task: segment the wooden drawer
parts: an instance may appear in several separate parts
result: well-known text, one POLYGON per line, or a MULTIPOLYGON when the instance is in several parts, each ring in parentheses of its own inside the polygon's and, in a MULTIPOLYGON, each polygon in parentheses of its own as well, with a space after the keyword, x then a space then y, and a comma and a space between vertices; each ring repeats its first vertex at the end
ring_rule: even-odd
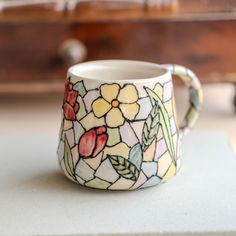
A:
POLYGON ((236 60, 236 50, 234 49, 236 40, 236 20, 212 21, 176 21, 172 22, 166 21, 136 21, 125 22, 127 21, 112 22, 105 21, 97 23, 93 22, 87 23, 63 22, 39 23, 35 22, 21 23, 1 23, 0 28, 0 92, 10 92, 13 87, 8 84, 14 85, 23 82, 26 87, 22 89, 27 91, 27 86, 35 84, 43 84, 42 91, 53 84, 59 84, 59 87, 54 87, 55 91, 60 90, 66 75, 67 66, 61 59, 58 54, 58 50, 60 46, 66 39, 71 38, 79 39, 84 44, 87 49, 87 56, 85 60, 110 59, 114 58, 125 59, 131 59, 151 61, 159 63, 175 63, 182 64, 190 68, 198 74, 203 82, 236 82, 236 60))

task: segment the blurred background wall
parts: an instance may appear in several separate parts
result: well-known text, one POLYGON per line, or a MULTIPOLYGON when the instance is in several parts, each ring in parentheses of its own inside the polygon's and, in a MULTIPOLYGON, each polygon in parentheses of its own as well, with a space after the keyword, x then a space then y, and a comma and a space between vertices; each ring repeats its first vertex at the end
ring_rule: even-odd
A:
MULTIPOLYGON (((56 0, 52 1, 38 0, 0 0, 0 129, 2 133, 31 132, 57 132, 59 128, 62 97, 67 68, 73 64, 88 60, 107 59, 131 59, 151 61, 158 63, 172 63, 181 64, 193 70, 199 77, 204 86, 205 101, 201 118, 197 125, 196 129, 215 129, 225 131, 236 151, 236 126, 234 110, 236 103, 235 96, 236 74, 236 0, 230 0, 127 0, 106 0, 102 1, 56 0)), ((187 93, 177 78, 176 94, 180 120, 185 110, 187 93)))

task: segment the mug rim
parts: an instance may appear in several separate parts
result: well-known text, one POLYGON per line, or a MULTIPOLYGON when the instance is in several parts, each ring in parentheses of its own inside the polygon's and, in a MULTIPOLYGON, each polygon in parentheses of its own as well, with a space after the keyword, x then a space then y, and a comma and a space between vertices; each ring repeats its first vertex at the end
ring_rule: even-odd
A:
POLYGON ((149 62, 138 60, 133 60, 113 59, 109 59, 107 60, 98 60, 88 61, 73 65, 73 66, 69 67, 68 72, 68 76, 66 77, 73 77, 77 78, 81 80, 82 79, 99 82, 105 82, 110 83, 114 82, 119 83, 145 83, 157 81, 167 80, 171 79, 171 74, 169 70, 163 65, 157 64, 158 63, 149 62), (79 75, 79 74, 83 69, 87 67, 87 69, 90 68, 90 69, 96 66, 103 66, 104 68, 110 66, 110 67, 115 65, 114 64, 119 65, 123 64, 123 66, 135 66, 139 68, 142 66, 152 68, 156 73, 157 74, 153 73, 153 76, 148 76, 143 78, 131 79, 115 79, 96 78, 92 78, 88 76, 79 75))

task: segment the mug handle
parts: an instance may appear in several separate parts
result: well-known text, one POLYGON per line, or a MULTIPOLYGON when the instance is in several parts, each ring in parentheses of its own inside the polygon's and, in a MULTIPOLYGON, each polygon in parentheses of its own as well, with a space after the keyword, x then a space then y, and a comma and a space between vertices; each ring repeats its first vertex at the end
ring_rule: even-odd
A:
POLYGON ((181 123, 179 128, 181 137, 189 132, 189 131, 195 124, 199 116, 203 100, 203 94, 201 84, 199 80, 195 74, 189 69, 179 65, 171 64, 166 64, 168 65, 163 65, 172 73, 170 74, 175 75, 179 77, 184 83, 187 87, 189 92, 189 106, 186 114, 185 115, 183 122, 181 123))

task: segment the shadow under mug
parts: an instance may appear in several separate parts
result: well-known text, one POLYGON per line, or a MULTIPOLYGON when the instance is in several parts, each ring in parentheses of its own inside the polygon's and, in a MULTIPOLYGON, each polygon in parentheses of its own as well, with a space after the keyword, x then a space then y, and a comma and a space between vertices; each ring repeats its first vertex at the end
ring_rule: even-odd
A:
POLYGON ((198 117, 202 102, 202 92, 199 80, 191 70, 179 65, 160 65, 148 62, 121 60, 102 60, 82 63, 69 68, 67 78, 63 103, 63 113, 58 150, 58 159, 64 174, 71 180, 82 185, 93 188, 112 190, 130 190, 143 188, 159 184, 168 180, 177 173, 181 164, 180 144, 183 134, 186 134, 195 123, 198 117), (188 88, 189 94, 189 106, 183 122, 178 127, 173 92, 172 75, 176 75, 182 79, 188 88))

